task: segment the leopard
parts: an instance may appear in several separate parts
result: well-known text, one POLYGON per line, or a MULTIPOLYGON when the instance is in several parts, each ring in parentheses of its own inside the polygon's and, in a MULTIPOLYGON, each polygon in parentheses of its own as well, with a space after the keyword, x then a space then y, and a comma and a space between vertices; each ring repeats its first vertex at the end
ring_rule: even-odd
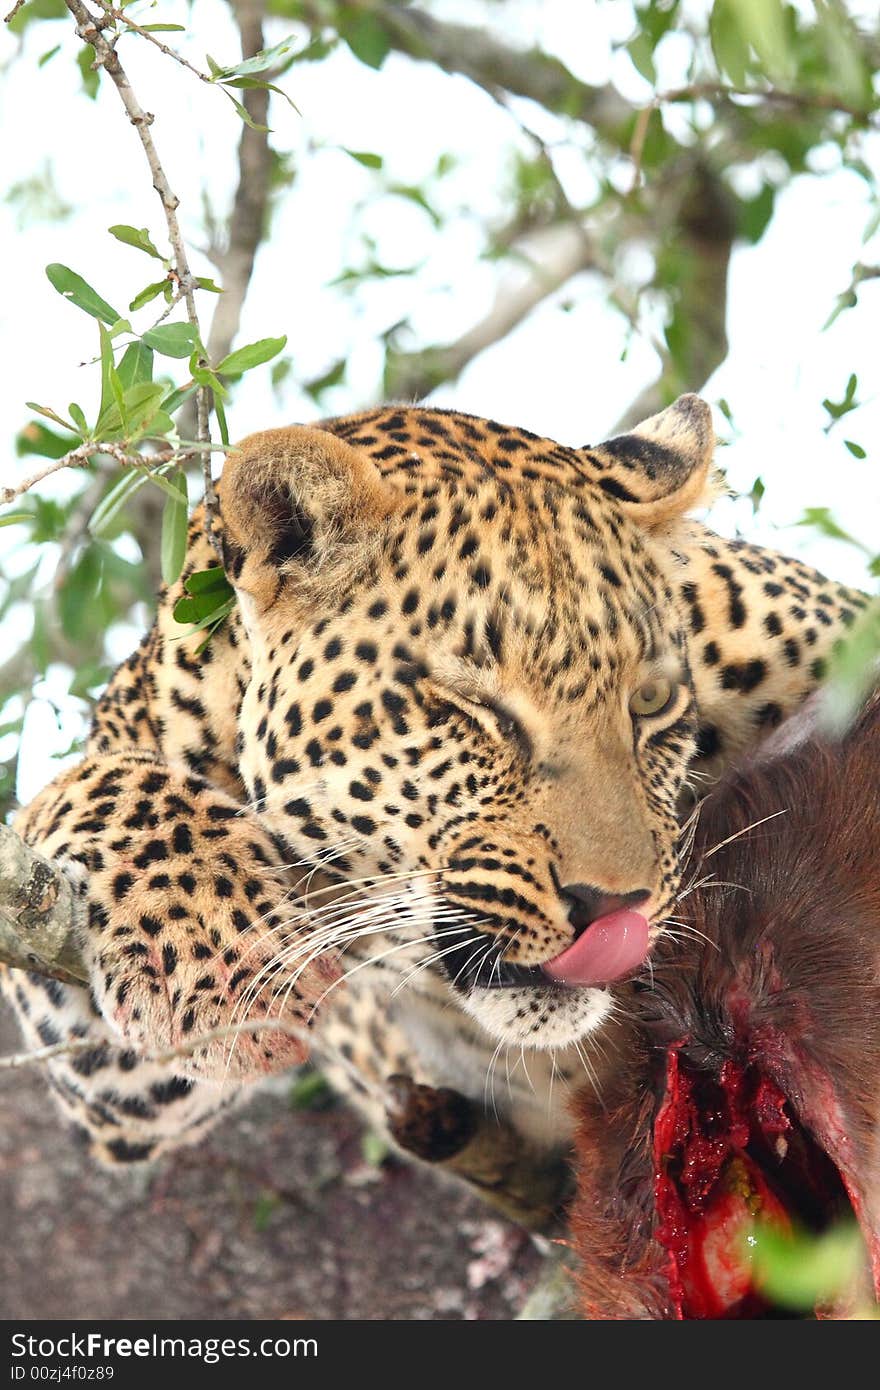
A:
POLYGON ((705 787, 799 707, 823 680, 831 656, 868 598, 775 551, 715 534, 697 515, 719 487, 711 407, 688 394, 634 428, 597 445, 574 447, 457 411, 401 404, 252 434, 225 457, 214 513, 193 512, 183 575, 160 592, 155 622, 101 695, 82 762, 61 774, 18 816, 17 833, 68 877, 80 908, 81 982, 7 970, 3 985, 29 1045, 51 1049, 47 1080, 64 1115, 101 1162, 141 1163, 199 1139, 260 1084, 315 1056, 325 1074, 404 1150, 448 1166, 530 1221, 552 1201, 543 1176, 572 1136, 568 1096, 583 1080, 612 1020, 613 958, 573 985, 547 969, 596 924, 627 913, 649 924, 642 956, 668 927, 681 886, 682 828, 705 787), (236 602, 209 640, 174 618, 193 575, 224 569, 236 602))

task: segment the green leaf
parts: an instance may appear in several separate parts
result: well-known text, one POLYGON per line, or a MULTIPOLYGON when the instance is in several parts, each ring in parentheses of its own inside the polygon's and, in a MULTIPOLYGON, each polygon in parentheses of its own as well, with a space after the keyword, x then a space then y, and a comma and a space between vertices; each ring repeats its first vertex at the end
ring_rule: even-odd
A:
POLYGON ((357 162, 365 167, 372 169, 379 170, 383 168, 384 161, 381 155, 373 152, 353 150, 345 147, 341 147, 344 153, 357 162))
POLYGON ((83 438, 89 437, 90 433, 86 418, 81 408, 77 403, 74 402, 69 404, 69 413, 83 438))
POLYGON ((178 322, 159 326, 149 330, 142 335, 142 341, 148 346, 165 356, 176 358, 188 357, 199 345, 194 327, 187 322, 178 322))
MULTIPOLYGON (((288 93, 275 84, 263 79, 246 77, 224 80, 222 86, 229 96, 229 88, 252 90, 256 89, 270 91, 282 97, 293 109, 297 114, 301 114, 298 108, 288 93)), ((250 123, 254 129, 268 129, 265 127, 256 127, 251 120, 250 123)))
POLYGON ((46 273, 50 282, 59 293, 85 312, 111 326, 116 324, 121 316, 79 275, 60 263, 52 263, 46 267, 46 273))
POLYGON ((333 1093, 325 1077, 318 1070, 307 1070, 296 1077, 289 1090, 289 1103, 292 1109, 304 1110, 323 1109, 333 1102, 333 1093))
POLYGON ((232 352, 219 363, 216 368, 217 373, 223 375, 239 375, 270 360, 283 350, 287 342, 287 336, 277 338, 266 338, 253 343, 232 352))
POLYGON ((80 72, 85 93, 92 101, 96 98, 99 86, 99 72, 93 66, 97 56, 94 48, 87 43, 79 50, 76 61, 80 72))
POLYGON ((857 443, 851 440, 844 440, 845 447, 856 459, 864 459, 867 457, 865 449, 857 443))
POLYGON ((325 391, 342 383, 345 378, 347 366, 347 358, 339 358, 325 372, 303 384, 303 390, 320 406, 320 399, 325 391))
POLYGON ((123 224, 115 224, 108 229, 110 234, 120 241, 144 252, 150 256, 160 260, 164 259, 154 245, 146 228, 139 229, 123 224))
POLYGON ((16 453, 18 457, 32 454, 52 459, 61 458, 81 441, 74 435, 60 435, 44 426, 38 421, 29 421, 19 432, 16 437, 16 453))
POLYGON ((368 1130, 363 1133, 361 1141, 361 1151, 364 1162, 371 1167, 379 1168, 384 1163, 391 1153, 391 1146, 389 1140, 383 1135, 372 1130, 368 1130))
POLYGON ((117 367, 117 375, 124 391, 135 385, 152 380, 154 354, 152 349, 145 344, 141 339, 127 346, 117 367))
POLYGON ((174 23, 154 23, 150 24, 143 24, 139 25, 140 29, 147 32, 185 32, 185 26, 174 23))
POLYGON ((111 382, 111 373, 115 374, 115 369, 111 338, 105 325, 99 321, 101 372, 101 398, 99 412, 99 418, 108 408, 114 397, 114 391, 111 382))
POLYGON ((224 292, 223 288, 216 285, 212 278, 206 277, 197 277, 196 282, 197 287, 204 290, 219 294, 224 292))
POLYGON ((129 439, 143 431, 158 409, 166 388, 162 384, 149 381, 139 381, 124 390, 122 401, 116 400, 100 416, 95 429, 95 437, 102 440, 110 440, 124 433, 129 439))
POLYGON ((198 595, 214 592, 222 592, 222 602, 234 595, 234 591, 222 567, 217 564, 202 571, 197 571, 190 575, 185 582, 184 587, 189 595, 198 595))
POLYGON ((713 54, 720 73, 727 76, 735 87, 744 87, 748 81, 749 45, 741 30, 736 9, 736 0, 715 0, 710 16, 709 31, 713 54))
POLYGON ((148 482, 148 476, 144 473, 133 470, 127 470, 108 491, 98 504, 88 523, 88 529, 93 536, 100 537, 108 532, 120 511, 132 496, 136 492, 148 482))
POLYGON ((221 438, 221 442, 228 447, 230 442, 229 432, 225 409, 220 393, 215 393, 213 402, 221 438))
POLYGON ((25 512, 8 513, 0 514, 0 527, 4 527, 29 522, 33 520, 33 513, 25 512))
POLYGON ((760 240, 772 217, 776 198, 776 189, 772 184, 766 183, 760 192, 752 199, 739 199, 737 206, 737 229, 740 236, 752 244, 756 244, 760 240))
POLYGON ((627 51, 637 71, 653 86, 656 81, 656 70, 654 62, 654 46, 649 35, 643 31, 638 33, 627 45, 627 51))
POLYGON ((52 48, 43 53, 38 60, 38 67, 42 69, 59 51, 62 45, 58 44, 52 48))
POLYGON ((806 509, 803 515, 796 524, 800 526, 810 526, 829 538, 843 541, 853 545, 861 546, 853 536, 840 527, 827 507, 815 507, 806 509))
POLYGON ((195 394, 196 388, 192 383, 178 388, 174 388, 162 401, 162 410, 171 415, 175 413, 185 401, 189 399, 195 394))
POLYGON ((168 278, 154 282, 140 291, 129 304, 129 311, 135 312, 154 299, 168 287, 168 278))
POLYGON ((834 1227, 819 1236, 803 1233, 789 1234, 769 1225, 759 1226, 753 1236, 751 1255, 756 1282, 773 1302, 788 1308, 813 1311, 818 1303, 828 1303, 849 1290, 861 1267, 864 1247, 858 1228, 853 1223, 834 1227))
POLYGON ((358 59, 371 68, 380 69, 391 48, 391 44, 388 34, 378 18, 374 15, 367 12, 359 12, 340 26, 341 36, 358 59))
POLYGON ((42 416, 51 420, 58 425, 74 434, 76 433, 73 425, 68 421, 62 418, 50 408, 38 404, 29 400, 26 404, 27 408, 42 416))
POLYGON ((58 609, 63 632, 73 643, 86 640, 91 624, 94 602, 101 586, 103 566, 101 552, 96 544, 86 546, 65 580, 58 597, 58 609))
POLYGON ((234 97, 227 86, 223 86, 222 89, 232 103, 240 117, 249 128, 259 132, 268 133, 270 129, 268 126, 259 124, 253 120, 245 106, 234 97))
POLYGON ((796 66, 790 45, 783 0, 735 0, 735 9, 741 32, 753 48, 770 78, 788 82, 796 75, 796 66))
POLYGON ((163 511, 161 541, 161 571, 163 580, 168 586, 176 581, 183 567, 187 549, 188 495, 186 474, 181 470, 177 470, 167 480, 179 495, 177 500, 167 496, 163 511))
POLYGON ((295 36, 290 36, 271 48, 265 49, 235 65, 224 68, 218 68, 209 60, 213 77, 219 79, 250 76, 280 65, 295 49, 295 36))

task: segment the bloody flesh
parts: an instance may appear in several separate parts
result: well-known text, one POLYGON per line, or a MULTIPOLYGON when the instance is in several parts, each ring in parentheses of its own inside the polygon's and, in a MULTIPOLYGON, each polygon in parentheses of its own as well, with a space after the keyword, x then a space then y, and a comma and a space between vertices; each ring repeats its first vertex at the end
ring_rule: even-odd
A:
POLYGON ((791 1228, 784 1207, 770 1187, 754 1155, 756 1150, 768 1154, 784 1152, 791 1125, 783 1092, 768 1078, 728 1059, 717 1074, 697 1073, 683 1066, 677 1046, 667 1052, 665 1095, 654 1125, 654 1192, 658 1226, 655 1237, 667 1252, 667 1276, 676 1317, 707 1318, 750 1316, 759 1297, 753 1287, 748 1254, 749 1235, 756 1220, 767 1220, 791 1228))

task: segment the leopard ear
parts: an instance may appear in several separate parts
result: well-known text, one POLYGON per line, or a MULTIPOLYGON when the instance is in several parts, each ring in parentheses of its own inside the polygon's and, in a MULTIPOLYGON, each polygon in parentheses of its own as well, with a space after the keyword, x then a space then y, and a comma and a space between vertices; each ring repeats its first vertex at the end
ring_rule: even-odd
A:
POLYGON ((322 429, 296 426, 252 434, 228 456, 217 488, 221 517, 220 532, 226 570, 235 588, 270 603, 285 575, 304 576, 319 569, 329 577, 339 559, 377 533, 378 526, 400 503, 369 458, 338 437, 322 429))
POLYGON ((597 484, 641 525, 650 528, 661 525, 712 499, 712 468, 715 440, 710 408, 700 397, 688 394, 680 397, 666 409, 644 421, 632 430, 597 446, 579 451, 596 475, 597 484))

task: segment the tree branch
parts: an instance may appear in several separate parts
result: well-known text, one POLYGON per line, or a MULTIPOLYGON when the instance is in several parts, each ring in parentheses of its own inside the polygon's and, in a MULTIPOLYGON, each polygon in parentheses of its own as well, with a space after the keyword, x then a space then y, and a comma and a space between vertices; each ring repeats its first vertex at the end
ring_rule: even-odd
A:
MULTIPOLYGON (((92 46, 96 54, 95 67, 102 67, 116 87, 129 118, 137 133, 149 166, 153 184, 162 204, 173 254, 175 275, 186 306, 188 319, 201 342, 201 332, 195 301, 196 280, 192 274, 177 214, 179 199, 172 189, 158 155, 150 130, 154 117, 142 108, 115 51, 116 37, 107 39, 104 28, 112 21, 109 15, 94 16, 80 0, 64 0, 77 24, 77 33, 83 42, 92 46)), ((205 450, 202 461, 205 503, 205 526, 212 543, 218 548, 213 525, 217 509, 212 477, 210 450, 205 450)), ((197 441, 208 444, 210 440, 208 391, 200 386, 197 392, 197 441)))
POLYGON ((10 828, 0 825, 0 960, 13 967, 33 971, 69 983, 82 983, 88 979, 75 938, 79 912, 73 888, 59 868, 37 854, 10 828))
POLYGON ((624 432, 660 410, 685 391, 699 391, 727 356, 726 318, 729 263, 735 235, 735 224, 729 198, 719 176, 703 162, 687 161, 663 188, 654 214, 658 225, 664 227, 663 243, 673 247, 678 264, 674 318, 684 334, 674 356, 666 351, 659 376, 639 394, 615 426, 615 432, 624 432))
POLYGON ((580 272, 601 265, 598 252, 592 240, 580 226, 570 221, 546 228, 532 236, 527 254, 531 265, 530 273, 519 283, 502 285, 488 314, 453 343, 410 353, 389 354, 385 388, 390 397, 407 400, 422 398, 444 382, 456 379, 468 364, 489 347, 503 339, 540 304, 580 272))
MULTIPOLYGON (((563 62, 538 50, 528 51, 511 47, 484 28, 442 21, 414 8, 380 3, 371 7, 394 49, 416 60, 429 61, 449 74, 463 75, 495 97, 501 91, 533 100, 549 111, 583 121, 593 127, 599 135, 621 146, 635 115, 632 107, 611 85, 593 86, 578 79, 563 62)), ((307 12, 318 7, 306 6, 307 12)))
MULTIPOLYGON (((243 307, 251 282, 257 251, 266 231, 272 164, 268 130, 253 128, 243 123, 238 150, 239 177, 229 221, 228 239, 225 248, 212 251, 224 292, 218 299, 212 320, 207 346, 208 357, 211 362, 220 361, 229 353, 239 330, 243 307)), ((265 47, 263 25, 267 0, 229 0, 240 31, 242 59, 252 58, 265 47)), ((244 106, 256 127, 267 126, 269 92, 264 87, 241 91, 244 106)), ((182 433, 192 432, 190 407, 187 403, 180 416, 182 433)))

